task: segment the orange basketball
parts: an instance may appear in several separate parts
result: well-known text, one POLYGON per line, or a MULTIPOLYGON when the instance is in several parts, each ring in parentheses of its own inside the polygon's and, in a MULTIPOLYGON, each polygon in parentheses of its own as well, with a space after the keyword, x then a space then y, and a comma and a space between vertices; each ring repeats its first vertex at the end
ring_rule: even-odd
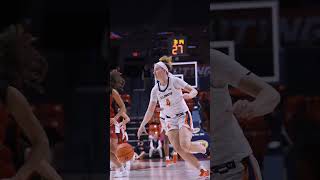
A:
POLYGON ((121 163, 127 162, 128 161, 132 159, 134 155, 134 151, 133 147, 129 144, 127 143, 123 143, 119 145, 116 152, 116 155, 121 163))

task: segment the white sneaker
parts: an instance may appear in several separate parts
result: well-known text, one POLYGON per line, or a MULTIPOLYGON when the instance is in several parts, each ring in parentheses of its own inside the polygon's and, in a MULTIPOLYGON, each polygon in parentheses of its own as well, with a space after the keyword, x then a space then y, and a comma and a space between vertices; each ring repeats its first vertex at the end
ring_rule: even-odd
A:
POLYGON ((127 177, 128 175, 126 171, 127 170, 122 170, 124 171, 116 171, 114 175, 113 176, 114 178, 127 177))
POLYGON ((128 173, 130 170, 131 166, 131 162, 129 161, 128 160, 125 164, 125 169, 128 173))

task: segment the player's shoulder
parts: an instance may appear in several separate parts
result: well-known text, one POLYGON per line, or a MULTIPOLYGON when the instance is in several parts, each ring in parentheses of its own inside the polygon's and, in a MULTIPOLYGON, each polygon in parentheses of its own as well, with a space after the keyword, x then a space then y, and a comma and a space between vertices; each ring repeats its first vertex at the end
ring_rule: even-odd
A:
POLYGON ((234 73, 244 68, 241 64, 240 64, 232 57, 220 51, 214 49, 210 49, 210 62, 212 67, 216 73, 221 72, 227 72, 234 73))
POLYGON ((179 81, 180 78, 179 78, 175 76, 171 75, 170 78, 173 82, 175 81, 179 81))
POLYGON ((182 79, 173 75, 170 76, 172 83, 173 81, 173 85, 175 82, 179 82, 184 81, 182 79))
POLYGON ((156 83, 151 90, 151 93, 156 92, 158 90, 157 83, 156 83))
POLYGON ((215 64, 223 64, 227 62, 233 61, 233 59, 231 57, 224 53, 215 49, 210 49, 210 63, 215 64))

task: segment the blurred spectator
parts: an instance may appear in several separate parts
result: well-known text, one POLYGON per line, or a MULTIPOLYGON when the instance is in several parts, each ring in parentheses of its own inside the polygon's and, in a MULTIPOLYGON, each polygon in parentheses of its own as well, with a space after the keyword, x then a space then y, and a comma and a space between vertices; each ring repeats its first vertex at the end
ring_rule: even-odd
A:
POLYGON ((143 140, 138 140, 137 146, 135 148, 135 155, 134 159, 137 160, 143 159, 145 154, 144 148, 144 144, 143 140))
POLYGON ((162 144, 160 138, 159 140, 159 136, 157 132, 155 132, 155 134, 149 138, 150 140, 149 158, 151 158, 154 152, 158 152, 161 159, 163 157, 162 148, 162 144))

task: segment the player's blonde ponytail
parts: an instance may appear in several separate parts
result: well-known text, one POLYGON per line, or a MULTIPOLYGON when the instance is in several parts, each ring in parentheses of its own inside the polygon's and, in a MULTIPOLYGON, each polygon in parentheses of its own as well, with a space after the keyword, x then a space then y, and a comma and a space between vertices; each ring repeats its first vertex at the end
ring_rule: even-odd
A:
POLYGON ((163 64, 167 64, 166 65, 170 72, 172 68, 172 56, 162 56, 159 60, 159 61, 165 63, 163 64))

